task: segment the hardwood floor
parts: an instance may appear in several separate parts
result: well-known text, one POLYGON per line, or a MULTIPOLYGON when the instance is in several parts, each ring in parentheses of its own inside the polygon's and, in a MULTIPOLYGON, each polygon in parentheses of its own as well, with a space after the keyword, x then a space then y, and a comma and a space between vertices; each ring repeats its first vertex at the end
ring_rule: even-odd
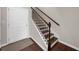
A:
POLYGON ((20 40, 13 43, 7 45, 1 48, 3 52, 4 51, 18 51, 25 48, 26 47, 27 47, 33 44, 34 43, 31 39, 27 38, 20 40))
POLYGON ((1 47, 0 50, 1 52, 1 47))
MULTIPOLYGON (((50 51, 76 51, 76 50, 63 44, 59 42, 53 47, 52 47, 50 51)), ((43 51, 35 42, 34 44, 23 49, 20 51, 43 51)))
POLYGON ((76 49, 74 49, 63 44, 59 42, 55 45, 55 46, 51 48, 51 51, 76 51, 76 49))
POLYGON ((21 50, 22 51, 44 51, 35 43, 21 50))
MULTIPOLYGON (((22 40, 14 43, 1 48, 3 52, 4 51, 43 51, 33 40, 33 39, 30 38, 31 41, 26 42, 28 41, 26 40, 22 40), (33 43, 27 46, 28 42, 29 43, 31 42, 33 43), (21 50, 19 50, 19 49, 20 49, 21 50)), ((54 47, 52 47, 50 51, 76 51, 76 50, 63 44, 59 42, 57 43, 56 43, 54 47)))

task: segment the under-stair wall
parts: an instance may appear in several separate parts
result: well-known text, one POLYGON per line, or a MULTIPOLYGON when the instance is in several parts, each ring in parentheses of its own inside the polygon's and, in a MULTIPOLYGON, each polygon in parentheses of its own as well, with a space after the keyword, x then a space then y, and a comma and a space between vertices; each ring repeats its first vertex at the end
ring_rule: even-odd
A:
POLYGON ((45 51, 49 50, 48 49, 48 45, 46 45, 45 39, 43 37, 40 31, 33 20, 33 18, 31 18, 32 16, 32 10, 30 10, 30 17, 29 15, 30 19, 29 22, 30 24, 29 25, 30 29, 29 27, 30 33, 30 34, 33 40, 45 51))

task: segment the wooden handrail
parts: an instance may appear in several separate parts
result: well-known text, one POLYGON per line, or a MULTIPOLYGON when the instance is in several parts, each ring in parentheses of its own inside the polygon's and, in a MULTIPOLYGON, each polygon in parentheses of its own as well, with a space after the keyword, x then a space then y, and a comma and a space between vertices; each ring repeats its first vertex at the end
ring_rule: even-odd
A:
POLYGON ((36 8, 46 16, 57 25, 60 26, 60 24, 54 20, 45 13, 42 11, 37 7, 36 8))
POLYGON ((48 27, 49 25, 38 13, 31 7, 32 10, 37 13, 37 14, 47 25, 48 27))

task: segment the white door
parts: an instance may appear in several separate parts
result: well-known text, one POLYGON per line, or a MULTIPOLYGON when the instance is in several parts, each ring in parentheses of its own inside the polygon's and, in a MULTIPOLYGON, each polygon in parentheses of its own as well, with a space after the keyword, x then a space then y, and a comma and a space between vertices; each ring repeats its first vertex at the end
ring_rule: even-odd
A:
POLYGON ((8 8, 8 42, 11 43, 12 43, 19 40, 26 38, 28 35, 28 31, 29 33, 28 28, 28 9, 26 8, 8 8))

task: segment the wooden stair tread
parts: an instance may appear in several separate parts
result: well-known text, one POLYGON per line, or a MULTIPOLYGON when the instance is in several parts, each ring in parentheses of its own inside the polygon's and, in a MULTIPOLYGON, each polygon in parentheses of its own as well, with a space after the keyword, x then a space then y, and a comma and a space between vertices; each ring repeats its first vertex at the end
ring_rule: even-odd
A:
MULTIPOLYGON (((49 33, 46 35, 44 35, 46 39, 49 38, 49 33)), ((55 34, 50 33, 50 37, 51 36, 55 34)))
POLYGON ((43 34, 47 32, 49 32, 49 30, 46 30, 42 31, 43 34))
POLYGON ((44 28, 40 28, 40 30, 49 28, 47 27, 42 27, 44 28))
POLYGON ((50 44, 54 43, 58 38, 54 37, 53 36, 50 40, 50 44))
POLYGON ((47 26, 44 24, 40 25, 37 26, 47 26))

